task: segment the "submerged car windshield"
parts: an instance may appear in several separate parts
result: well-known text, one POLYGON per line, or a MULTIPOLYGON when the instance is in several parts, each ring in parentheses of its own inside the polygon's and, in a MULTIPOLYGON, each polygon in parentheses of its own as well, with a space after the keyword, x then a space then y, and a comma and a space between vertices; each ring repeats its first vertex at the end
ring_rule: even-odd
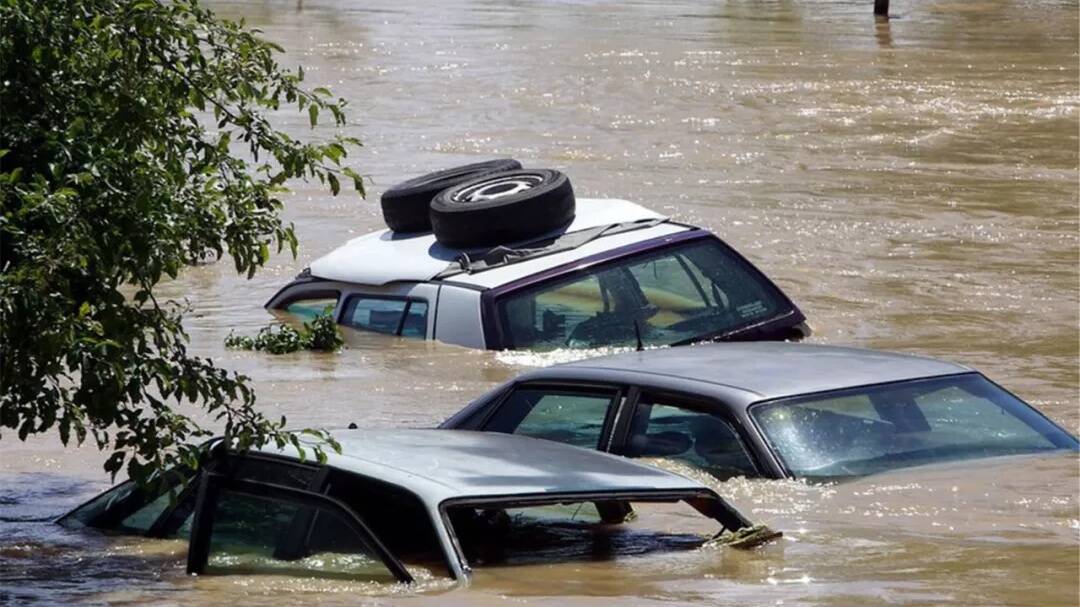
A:
POLYGON ((776 453, 791 473, 799 478, 828 479, 866 475, 894 469, 962 459, 1032 453, 1075 447, 1077 441, 1023 402, 980 375, 976 373, 880 385, 754 405, 750 412, 776 453))
POLYGON ((718 336, 762 323, 792 312, 791 304, 770 281, 718 240, 710 238, 665 248, 659 251, 617 260, 583 270, 568 277, 514 292, 497 300, 496 307, 508 347, 533 349, 584 348, 635 344, 638 334, 645 345, 670 345, 718 336))

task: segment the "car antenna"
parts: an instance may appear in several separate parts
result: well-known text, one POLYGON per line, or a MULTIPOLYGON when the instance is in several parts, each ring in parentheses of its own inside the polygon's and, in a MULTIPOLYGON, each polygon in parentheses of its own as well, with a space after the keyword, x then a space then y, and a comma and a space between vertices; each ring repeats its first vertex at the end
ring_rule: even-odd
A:
POLYGON ((644 350, 641 334, 640 328, 637 318, 633 319, 633 323, 636 340, 636 351, 640 352, 644 350))

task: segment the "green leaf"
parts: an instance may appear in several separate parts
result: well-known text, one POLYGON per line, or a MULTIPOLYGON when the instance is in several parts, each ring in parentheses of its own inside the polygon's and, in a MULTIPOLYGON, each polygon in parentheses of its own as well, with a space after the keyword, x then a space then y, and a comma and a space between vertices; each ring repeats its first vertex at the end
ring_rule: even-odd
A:
POLYGON ((126 454, 120 450, 111 455, 105 462, 103 466, 104 470, 109 473, 114 479, 116 474, 122 467, 126 454))
MULTIPOLYGON (((0 316, 0 382, 4 396, 0 426, 24 439, 55 430, 64 444, 88 439, 105 452, 105 468, 113 475, 125 469, 138 480, 159 478, 162 468, 197 462, 194 445, 211 433, 196 420, 221 420, 232 442, 246 446, 287 443, 296 435, 264 416, 248 378, 225 370, 192 352, 184 327, 187 308, 164 294, 161 282, 178 276, 191 264, 228 253, 237 272, 249 277, 269 261, 271 246, 297 254, 296 231, 280 217, 284 205, 275 195, 289 179, 319 180, 338 195, 342 173, 359 186, 358 174, 327 172, 360 143, 343 136, 329 142, 300 140, 279 129, 274 111, 287 103, 316 127, 320 112, 343 124, 345 100, 333 100, 329 89, 302 90, 303 69, 283 70, 276 61, 283 49, 242 24, 224 19, 192 0, 0 0, 1 45, 18 56, 5 63, 0 141, 2 148, 0 242, 4 243, 3 312, 0 316)), ((304 347, 331 351, 342 346, 337 327, 329 317, 316 319, 302 330, 281 327, 251 337, 230 335, 229 345, 282 353, 304 347)))

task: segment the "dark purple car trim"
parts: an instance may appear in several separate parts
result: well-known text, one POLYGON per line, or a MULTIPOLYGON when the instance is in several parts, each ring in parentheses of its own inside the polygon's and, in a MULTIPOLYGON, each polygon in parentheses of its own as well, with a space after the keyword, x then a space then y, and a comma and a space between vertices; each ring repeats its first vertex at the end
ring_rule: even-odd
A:
POLYGON ((627 258, 664 249, 676 245, 697 240, 714 239, 735 259, 741 262, 764 283, 773 287, 782 302, 787 304, 789 312, 764 322, 725 333, 716 339, 782 339, 786 337, 776 333, 777 328, 789 330, 804 321, 805 317, 785 293, 762 272, 736 250, 712 233, 698 228, 693 228, 687 231, 657 237, 599 253, 537 273, 483 292, 481 296, 481 312, 486 348, 490 350, 506 349, 509 345, 498 318, 496 303, 504 295, 617 259, 627 258))

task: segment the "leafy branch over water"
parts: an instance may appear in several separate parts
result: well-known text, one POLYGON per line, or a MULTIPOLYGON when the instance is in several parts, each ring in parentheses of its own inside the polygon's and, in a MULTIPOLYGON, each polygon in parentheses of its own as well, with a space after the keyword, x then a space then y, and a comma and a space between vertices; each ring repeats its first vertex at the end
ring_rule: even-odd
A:
POLYGON ((181 303, 160 299, 158 284, 206 257, 231 257, 237 272, 250 278, 276 251, 297 249, 295 230, 280 219, 281 194, 288 179, 317 180, 338 195, 343 179, 363 195, 362 179, 341 161, 358 140, 338 135, 315 143, 304 142, 274 128, 267 115, 288 107, 303 113, 313 129, 321 116, 344 126, 344 102, 322 88, 302 89, 303 72, 284 69, 276 61, 281 49, 242 24, 218 18, 194 0, 0 0, 0 318, 0 424, 5 438, 57 432, 64 443, 90 441, 110 454, 104 468, 114 475, 122 469, 142 481, 171 466, 198 466, 198 440, 213 434, 190 416, 198 409, 222 426, 227 445, 241 450, 268 443, 300 447, 299 433, 286 431, 286 419, 270 420, 257 410, 248 378, 219 368, 210 360, 189 354, 181 303))
POLYGON ((271 326, 264 327, 253 337, 230 334, 225 340, 225 347, 236 349, 265 351, 271 354, 282 354, 305 350, 325 351, 330 352, 335 351, 343 345, 344 341, 340 335, 331 314, 325 312, 316 316, 312 321, 304 323, 302 328, 298 330, 289 325, 279 325, 276 330, 271 326))

